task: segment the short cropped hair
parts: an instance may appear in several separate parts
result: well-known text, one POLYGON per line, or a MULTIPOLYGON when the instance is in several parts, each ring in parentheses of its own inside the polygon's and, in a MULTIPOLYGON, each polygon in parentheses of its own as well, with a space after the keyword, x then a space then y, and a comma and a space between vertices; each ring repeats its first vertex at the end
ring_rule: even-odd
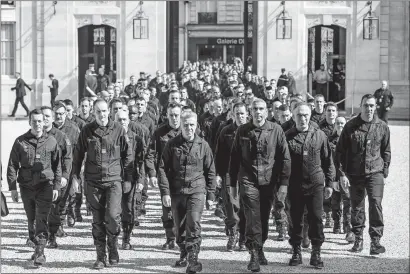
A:
POLYGON ((239 108, 240 107, 245 107, 246 110, 247 108, 247 107, 245 103, 241 101, 239 102, 234 103, 232 110, 235 111, 235 109, 239 108))
POLYGON ((167 111, 171 109, 178 108, 182 109, 181 105, 180 104, 172 103, 170 104, 168 104, 167 107, 167 111))
POLYGON ((61 101, 60 101, 54 105, 53 110, 56 110, 60 108, 64 108, 66 111, 66 105, 61 101))
POLYGON ((336 108, 336 111, 338 111, 338 107, 337 104, 331 101, 327 102, 327 103, 325 107, 325 109, 326 111, 328 107, 332 107, 331 106, 336 108))
POLYGON ((323 98, 324 100, 324 95, 322 94, 316 94, 314 97, 314 99, 319 98, 323 98))
POLYGON ((191 111, 184 111, 183 113, 182 111, 181 117, 181 121, 188 120, 186 119, 195 118, 193 119, 197 120, 197 114, 195 112, 191 111))
POLYGON ((101 98, 97 98, 93 103, 93 109, 95 109, 95 106, 99 103, 103 103, 107 104, 108 107, 108 104, 105 100, 101 98))
POLYGON ((67 99, 63 100, 63 101, 66 106, 74 106, 73 102, 71 101, 73 100, 67 99))
POLYGON ((305 102, 298 102, 295 106, 292 112, 296 110, 302 106, 306 106, 311 112, 311 108, 309 104, 305 102))
POLYGON ((376 101, 376 99, 373 94, 366 94, 362 96, 360 103, 361 106, 364 99, 367 99, 365 100, 371 99, 375 99, 376 101))
POLYGON ((278 109, 280 111, 285 111, 289 110, 290 112, 290 107, 287 105, 286 104, 282 104, 278 109))
MULTIPOLYGON (((43 115, 42 110, 38 108, 36 108, 32 110, 29 114, 29 122, 31 122, 32 115, 39 115, 39 114, 43 115)), ((43 118, 44 120, 44 115, 43 118)))

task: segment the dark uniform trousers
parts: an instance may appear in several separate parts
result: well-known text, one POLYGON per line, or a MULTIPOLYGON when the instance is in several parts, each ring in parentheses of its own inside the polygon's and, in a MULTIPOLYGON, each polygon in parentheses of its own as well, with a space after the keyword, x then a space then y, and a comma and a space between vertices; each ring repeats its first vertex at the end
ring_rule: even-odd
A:
POLYGON ((28 221, 29 238, 34 242, 38 239, 48 239, 48 224, 47 220, 52 206, 53 189, 53 185, 49 183, 45 183, 36 186, 20 185, 20 193, 21 197, 28 221))
POLYGON ((241 183, 239 187, 240 195, 240 199, 242 200, 244 213, 246 222, 245 234, 246 236, 246 245, 248 249, 255 249, 263 246, 268 237, 270 212, 272 208, 274 197, 274 186, 270 185, 256 186, 249 183, 241 183))
POLYGON ((285 202, 280 201, 277 197, 277 192, 275 191, 274 195, 273 210, 273 214, 275 221, 276 225, 284 225, 289 224, 287 212, 288 212, 288 204, 289 206, 288 198, 286 198, 285 202))
POLYGON ((19 102, 20 103, 27 113, 28 114, 29 114, 29 110, 24 101, 24 97, 16 97, 13 110, 11 115, 13 115, 14 116, 17 110, 18 106, 19 102))
POLYGON ((223 180, 221 189, 221 193, 224 205, 224 209, 226 216, 225 221, 224 219, 226 228, 230 229, 234 229, 235 231, 239 230, 240 235, 245 235, 246 224, 245 220, 245 216, 241 199, 235 199, 231 196, 230 191, 230 186, 226 186, 225 180, 223 180))
POLYGON ((378 117, 382 120, 387 124, 388 124, 388 111, 385 109, 381 107, 379 108, 377 108, 377 113, 378 117))
POLYGON ((161 217, 167 240, 175 240, 174 217, 173 219, 172 212, 172 208, 170 207, 164 207, 162 204, 162 217, 161 217))
POLYGON ((343 188, 339 188, 339 191, 338 191, 334 189, 331 200, 332 200, 332 218, 336 223, 340 223, 343 214, 343 228, 345 233, 349 231, 350 231, 351 225, 351 204, 350 199, 344 191, 343 188))
POLYGON ((308 213, 308 221, 309 227, 308 234, 313 246, 321 246, 325 238, 323 231, 322 215, 323 205, 323 192, 324 186, 321 184, 316 184, 310 189, 304 192, 300 186, 290 187, 288 193, 290 201, 297 201, 290 204, 290 212, 292 223, 292 228, 289 232, 290 239, 289 242, 292 245, 300 245, 303 238, 304 214, 306 205, 308 213))
POLYGON ((176 242, 182 251, 183 247, 188 251, 194 249, 195 247, 199 249, 202 241, 201 234, 201 226, 200 222, 205 202, 205 194, 201 192, 190 194, 171 194, 171 204, 172 212, 174 220, 176 236, 176 242))
POLYGON ((60 189, 58 198, 56 201, 52 202, 52 204, 50 212, 48 219, 49 231, 51 233, 57 233, 59 226, 63 225, 64 222, 67 214, 67 208, 70 198, 69 200, 69 195, 67 191, 67 186, 65 187, 60 189))
POLYGON ((118 236, 120 233, 120 225, 122 209, 121 205, 122 203, 122 185, 120 181, 117 181, 105 183, 97 183, 86 181, 87 187, 87 194, 86 198, 90 205, 93 214, 92 233, 94 241, 94 245, 105 245, 106 243, 107 236, 118 236))
POLYGON ((366 193, 367 191, 369 206, 369 234, 372 239, 380 239, 383 235, 383 231, 384 227, 382 209, 382 201, 384 189, 384 182, 383 173, 379 172, 366 176, 349 176, 351 199, 351 209, 352 207, 351 216, 352 232, 358 237, 362 238, 366 220, 365 211, 365 201, 366 193))
POLYGON ((121 222, 125 224, 129 224, 134 223, 135 219, 136 213, 134 209, 136 193, 136 184, 131 184, 131 187, 127 193, 122 187, 122 207, 121 222))

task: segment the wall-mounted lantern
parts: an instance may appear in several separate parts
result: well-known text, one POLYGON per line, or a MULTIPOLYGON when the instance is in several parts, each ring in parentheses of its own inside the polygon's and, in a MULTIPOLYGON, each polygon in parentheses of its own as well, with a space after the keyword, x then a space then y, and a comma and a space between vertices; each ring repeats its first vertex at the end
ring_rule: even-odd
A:
POLYGON ((149 18, 148 18, 143 10, 143 1, 139 1, 139 9, 134 19, 133 20, 133 38, 136 39, 148 39, 149 37, 149 18))
POLYGON ((372 1, 368 1, 365 5, 370 6, 368 13, 366 15, 363 20, 363 39, 368 40, 378 39, 379 35, 379 20, 374 14, 372 10, 372 1))
POLYGON ((276 34, 276 39, 292 39, 292 19, 288 16, 286 11, 285 8, 285 1, 281 1, 281 5, 283 6, 283 9, 281 13, 276 20, 277 29, 276 34))

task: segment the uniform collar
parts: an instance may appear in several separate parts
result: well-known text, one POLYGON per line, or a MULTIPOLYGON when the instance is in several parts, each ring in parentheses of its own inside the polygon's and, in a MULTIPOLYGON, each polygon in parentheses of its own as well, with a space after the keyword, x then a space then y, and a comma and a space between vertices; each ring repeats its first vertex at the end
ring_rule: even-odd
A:
POLYGON ((183 138, 182 133, 182 131, 180 135, 178 135, 182 143, 186 142, 187 143, 198 143, 198 144, 202 143, 202 139, 195 133, 194 135, 194 139, 192 141, 188 141, 183 138))
POLYGON ((362 124, 368 124, 366 123, 372 124, 376 124, 381 123, 381 121, 378 117, 377 114, 374 114, 374 116, 372 120, 373 121, 367 122, 365 122, 361 117, 361 113, 359 113, 356 117, 356 119, 355 117, 357 123, 361 125, 362 124))

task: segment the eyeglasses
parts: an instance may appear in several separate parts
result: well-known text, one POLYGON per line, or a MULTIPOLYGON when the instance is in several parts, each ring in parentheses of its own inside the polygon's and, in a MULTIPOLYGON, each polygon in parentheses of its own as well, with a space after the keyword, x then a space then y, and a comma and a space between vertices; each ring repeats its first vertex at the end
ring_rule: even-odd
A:
POLYGON ((61 116, 65 114, 65 112, 55 112, 56 117, 57 116, 61 116))

